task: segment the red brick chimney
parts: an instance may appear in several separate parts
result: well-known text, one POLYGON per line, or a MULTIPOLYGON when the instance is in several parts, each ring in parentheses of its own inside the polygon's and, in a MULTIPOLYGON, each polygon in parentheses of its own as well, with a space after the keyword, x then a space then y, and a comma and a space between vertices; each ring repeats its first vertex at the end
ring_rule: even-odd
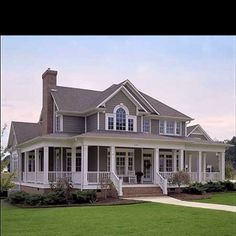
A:
POLYGON ((43 135, 48 134, 53 132, 53 100, 51 94, 51 89, 55 89, 56 88, 57 80, 57 71, 54 71, 49 68, 42 74, 43 84, 43 100, 42 119, 42 133, 43 135))

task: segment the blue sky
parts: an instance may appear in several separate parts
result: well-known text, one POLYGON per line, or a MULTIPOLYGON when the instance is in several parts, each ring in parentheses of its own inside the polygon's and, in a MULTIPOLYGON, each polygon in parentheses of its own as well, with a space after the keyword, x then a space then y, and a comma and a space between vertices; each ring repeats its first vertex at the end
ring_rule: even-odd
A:
POLYGON ((126 79, 130 80, 137 88, 184 113, 194 118, 193 124, 200 123, 210 136, 219 140, 230 139, 235 133, 235 61, 236 41, 234 36, 131 36, 127 37, 121 36, 29 36, 5 36, 1 38, 2 48, 1 52, 2 80, 1 106, 2 110, 2 124, 7 123, 8 129, 3 139, 3 145, 7 139, 11 120, 37 122, 39 117, 42 102, 41 91, 42 82, 41 77, 42 73, 48 68, 58 70, 58 84, 61 85, 102 90, 114 83, 118 83, 126 79))

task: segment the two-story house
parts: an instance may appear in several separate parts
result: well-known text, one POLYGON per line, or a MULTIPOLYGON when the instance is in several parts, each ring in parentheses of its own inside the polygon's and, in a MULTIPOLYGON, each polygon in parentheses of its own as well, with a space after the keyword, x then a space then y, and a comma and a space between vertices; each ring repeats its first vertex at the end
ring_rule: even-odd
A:
POLYGON ((141 187, 160 188, 166 195, 168 187, 172 187, 170 179, 176 171, 183 170, 189 173, 191 180, 197 182, 224 180, 225 176, 225 152, 226 144, 213 141, 200 125, 187 126, 193 119, 138 90, 129 80, 111 86, 103 91, 97 91, 85 89, 57 86, 57 72, 49 69, 42 74, 43 88, 43 105, 40 118, 38 123, 12 122, 9 137, 8 148, 11 154, 11 170, 17 173, 16 183, 25 191, 45 191, 49 189, 49 183, 53 182, 62 177, 68 178, 73 184, 74 188, 83 189, 99 189, 101 179, 111 179, 120 197, 128 189, 139 187, 140 192, 141 187), (143 172, 141 183, 137 184, 135 172, 143 172))

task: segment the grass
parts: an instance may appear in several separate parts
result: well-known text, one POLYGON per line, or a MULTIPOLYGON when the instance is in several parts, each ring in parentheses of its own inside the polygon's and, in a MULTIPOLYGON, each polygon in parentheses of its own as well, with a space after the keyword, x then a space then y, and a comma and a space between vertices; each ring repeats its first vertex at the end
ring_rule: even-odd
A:
POLYGON ((198 202, 211 203, 220 204, 236 206, 236 192, 230 192, 226 193, 214 193, 210 198, 195 200, 194 201, 198 202))
POLYGON ((214 236, 221 235, 236 235, 236 214, 229 212, 184 207, 154 203, 146 203, 122 206, 109 206, 87 207, 51 208, 24 209, 12 206, 7 203, 3 203, 2 212, 2 235, 7 236, 23 235, 25 236, 48 235, 52 236, 69 235, 71 236, 76 235, 84 236, 96 235, 131 235, 135 236, 142 235, 195 235, 201 236, 202 235, 214 236))

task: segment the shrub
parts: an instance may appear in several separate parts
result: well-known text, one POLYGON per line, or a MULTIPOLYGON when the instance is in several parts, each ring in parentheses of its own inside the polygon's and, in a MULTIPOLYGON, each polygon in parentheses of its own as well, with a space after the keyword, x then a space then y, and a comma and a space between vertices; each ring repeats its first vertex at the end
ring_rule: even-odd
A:
POLYGON ((63 204, 67 203, 67 202, 64 196, 64 192, 62 191, 59 191, 55 192, 51 192, 43 194, 42 204, 47 205, 56 205, 63 204))
POLYGON ((195 194, 202 194, 206 193, 206 188, 203 184, 199 183, 194 183, 185 188, 183 190, 184 193, 195 194))
POLYGON ((232 181, 226 180, 228 181, 221 182, 222 186, 223 186, 225 191, 232 191, 236 190, 235 188, 234 190, 234 183, 230 182, 232 181))
POLYGON ((174 173, 172 180, 172 184, 175 184, 173 185, 177 184, 179 188, 179 193, 180 191, 180 186, 183 184, 189 184, 190 180, 190 177, 188 173, 183 171, 179 171, 179 172, 174 173))
POLYGON ((223 186, 222 182, 212 182, 210 181, 205 184, 206 190, 206 192, 221 192, 225 190, 224 185, 223 186))
POLYGON ((43 205, 44 201, 44 196, 41 194, 29 194, 26 196, 25 203, 25 204, 33 206, 36 205, 43 205))
POLYGON ((96 201, 96 191, 94 190, 82 190, 84 191, 79 190, 73 193, 72 194, 72 201, 75 203, 92 203, 96 201))
POLYGON ((24 204, 26 200, 26 199, 29 195, 28 193, 21 191, 17 192, 16 192, 9 195, 8 199, 10 203, 15 204, 24 204))

